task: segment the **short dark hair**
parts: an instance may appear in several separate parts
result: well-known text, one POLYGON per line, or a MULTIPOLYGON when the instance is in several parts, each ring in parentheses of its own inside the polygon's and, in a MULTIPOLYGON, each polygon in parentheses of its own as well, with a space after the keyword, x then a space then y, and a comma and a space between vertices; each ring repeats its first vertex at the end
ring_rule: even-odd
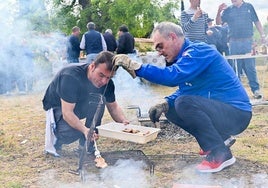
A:
POLYGON ((127 26, 123 24, 123 26, 122 24, 119 28, 119 31, 126 32, 128 32, 128 27, 127 26))
POLYGON ((107 51, 103 51, 99 53, 95 59, 94 62, 96 66, 96 67, 100 64, 105 63, 107 67, 107 70, 112 71, 113 69, 113 61, 114 53, 107 51))
POLYGON ((72 28, 72 32, 76 32, 77 31, 81 29, 77 26, 75 26, 72 28))
POLYGON ((95 23, 93 22, 88 22, 87 27, 90 31, 90 29, 95 29, 95 23))

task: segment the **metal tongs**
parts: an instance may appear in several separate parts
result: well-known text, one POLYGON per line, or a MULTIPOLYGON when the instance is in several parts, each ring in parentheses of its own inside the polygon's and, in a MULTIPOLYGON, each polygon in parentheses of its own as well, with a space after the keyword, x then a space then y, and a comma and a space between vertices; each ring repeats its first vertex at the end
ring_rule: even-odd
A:
POLYGON ((95 153, 94 153, 97 158, 98 155, 98 158, 101 157, 99 150, 97 148, 96 142, 94 136, 94 131, 96 126, 97 118, 99 117, 101 109, 101 105, 104 104, 103 97, 103 96, 99 94, 92 93, 90 94, 93 102, 91 102, 97 104, 96 109, 96 111, 93 118, 88 135, 86 141, 86 142, 83 148, 81 154, 80 152, 79 163, 79 167, 77 171, 80 172, 82 169, 84 161, 85 156, 88 150, 89 144, 90 144, 90 140, 93 140, 94 142, 95 149, 95 153), (97 103, 95 102, 98 101, 97 103))
POLYGON ((95 149, 94 154, 96 158, 101 158, 101 156, 100 152, 97 147, 96 141, 94 138, 94 145, 95 149))

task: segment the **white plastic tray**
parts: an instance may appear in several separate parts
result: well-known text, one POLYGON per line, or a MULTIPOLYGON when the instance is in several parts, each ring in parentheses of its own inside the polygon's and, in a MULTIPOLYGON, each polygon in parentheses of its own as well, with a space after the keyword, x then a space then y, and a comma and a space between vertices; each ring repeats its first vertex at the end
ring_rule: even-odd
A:
POLYGON ((112 122, 110 123, 104 124, 100 126, 97 127, 99 132, 99 134, 100 136, 112 138, 122 140, 129 141, 137 143, 144 144, 155 139, 160 131, 160 129, 158 128, 147 127, 135 125, 131 124, 125 125, 121 123, 112 122), (137 133, 131 133, 123 132, 124 129, 128 128, 126 129, 132 129, 140 131, 137 133))

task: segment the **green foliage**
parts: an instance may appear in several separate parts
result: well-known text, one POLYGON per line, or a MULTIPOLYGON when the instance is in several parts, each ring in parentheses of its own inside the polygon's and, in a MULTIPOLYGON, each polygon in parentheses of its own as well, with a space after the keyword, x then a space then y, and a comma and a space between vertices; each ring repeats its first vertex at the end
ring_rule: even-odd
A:
POLYGON ((15 23, 22 22, 24 22, 28 31, 36 31, 45 33, 50 31, 49 21, 48 17, 48 13, 45 7, 44 2, 43 0, 29 0, 28 2, 21 0, 19 0, 18 3, 19 7, 18 12, 15 23))
MULTIPOLYGON (((172 21, 177 22, 177 21, 174 15, 175 10, 178 10, 178 3, 175 1, 170 1, 162 6, 159 0, 153 0, 155 1, 146 0, 90 0, 86 4, 83 0, 83 5, 78 5, 74 3, 65 3, 68 1, 50 0, 53 1, 53 7, 52 18, 51 22, 54 29, 58 28, 65 33, 69 33, 71 29, 74 25, 78 25, 81 29, 83 34, 86 30, 86 24, 90 21, 96 22, 97 31, 104 32, 108 28, 112 29, 115 33, 120 25, 125 24, 129 27, 130 32, 132 33, 134 37, 148 37, 152 30, 155 23, 165 20, 166 21, 172 21)), ((78 2, 82 4, 82 0, 78 2)))

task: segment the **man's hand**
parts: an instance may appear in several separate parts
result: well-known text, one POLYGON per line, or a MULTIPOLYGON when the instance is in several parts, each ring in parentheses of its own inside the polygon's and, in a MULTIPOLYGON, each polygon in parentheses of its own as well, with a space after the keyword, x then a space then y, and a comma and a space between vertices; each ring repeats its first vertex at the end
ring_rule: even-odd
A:
POLYGON ((165 102, 158 104, 154 106, 149 109, 149 115, 150 119, 153 123, 158 122, 159 122, 159 119, 162 113, 166 113, 168 111, 169 107, 168 103, 166 100, 165 102))
POLYGON ((128 56, 123 54, 118 54, 120 55, 115 55, 113 59, 113 63, 115 67, 122 66, 134 79, 136 76, 135 70, 136 70, 140 69, 141 65, 142 64, 135 61, 132 61, 128 56))
POLYGON ((92 138, 88 138, 90 129, 88 127, 84 133, 85 137, 87 140, 90 139, 90 141, 97 140, 99 139, 99 134, 97 134, 94 130, 93 137, 92 138))
POLYGON ((219 5, 218 9, 218 13, 220 13, 227 8, 227 5, 224 3, 223 3, 219 5))

